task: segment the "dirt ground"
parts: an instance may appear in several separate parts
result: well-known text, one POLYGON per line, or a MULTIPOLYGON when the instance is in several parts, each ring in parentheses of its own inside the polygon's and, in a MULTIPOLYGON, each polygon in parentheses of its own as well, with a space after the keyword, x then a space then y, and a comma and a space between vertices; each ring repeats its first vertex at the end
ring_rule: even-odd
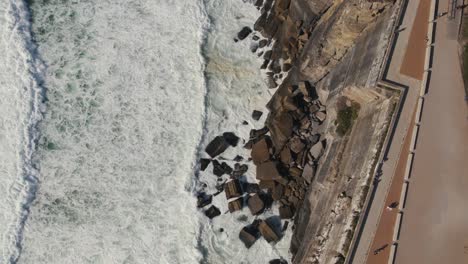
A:
POLYGON ((407 48, 400 71, 400 73, 419 80, 422 80, 424 71, 425 56, 427 41, 427 32, 428 28, 427 24, 429 19, 430 7, 430 0, 421 0, 418 9, 417 13, 411 33, 410 38, 408 43, 410 43, 407 48))
MULTIPOLYGON (((366 263, 371 264, 380 264, 387 263, 389 258, 393 237, 393 232, 397 217, 398 209, 394 209, 390 211, 385 208, 382 208, 380 222, 369 253, 368 258, 366 263), (374 256, 373 251, 387 244, 387 247, 378 254, 374 256)), ((397 167, 396 167, 391 186, 385 203, 385 207, 394 202, 399 202, 404 180, 407 161, 411 142, 411 138, 414 126, 410 125, 405 138, 397 167)), ((415 114, 413 114, 411 124, 414 124, 415 114)))

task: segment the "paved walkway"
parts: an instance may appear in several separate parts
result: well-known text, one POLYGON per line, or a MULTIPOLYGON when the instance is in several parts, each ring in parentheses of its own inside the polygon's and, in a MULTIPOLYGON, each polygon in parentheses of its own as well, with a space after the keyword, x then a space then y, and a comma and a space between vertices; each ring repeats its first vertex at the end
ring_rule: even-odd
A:
POLYGON ((398 29, 396 41, 393 51, 389 60, 389 67, 385 74, 384 78, 389 81, 401 84, 406 86, 406 97, 400 113, 390 147, 387 154, 387 159, 382 165, 381 169, 382 173, 381 179, 376 188, 374 196, 356 249, 354 254, 352 254, 349 263, 366 263, 368 254, 372 249, 372 243, 379 224, 382 210, 386 205, 386 199, 396 170, 402 147, 407 135, 416 105, 421 83, 419 80, 400 74, 400 70, 408 44, 411 31, 414 22, 418 7, 419 1, 411 0, 404 0, 407 4, 404 10, 404 16, 398 29))
MULTIPOLYGON (((436 30, 435 49, 431 81, 425 99, 409 187, 395 263, 400 264, 421 263, 428 264, 451 263, 468 263, 468 111, 464 96, 463 82, 457 53, 458 47, 455 35, 457 24, 445 17, 438 20, 436 30)), ((448 0, 439 0, 439 12, 447 12, 448 0)))

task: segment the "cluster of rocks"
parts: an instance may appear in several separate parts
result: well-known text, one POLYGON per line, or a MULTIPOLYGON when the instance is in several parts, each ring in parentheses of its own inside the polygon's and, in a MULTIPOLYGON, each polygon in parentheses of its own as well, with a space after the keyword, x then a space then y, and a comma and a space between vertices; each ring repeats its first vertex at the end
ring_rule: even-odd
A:
POLYGON ((277 85, 277 81, 283 77, 281 72, 288 72, 292 67, 293 63, 301 52, 311 35, 310 21, 306 24, 302 19, 298 19, 290 15, 290 11, 291 0, 257 0, 255 4, 262 13, 254 25, 254 29, 267 39, 261 40, 265 43, 270 43, 271 38, 277 40, 272 49, 257 55, 263 56, 264 62, 260 68, 267 70, 267 83, 270 88, 275 88, 277 85))
POLYGON ((281 116, 275 117, 269 121, 264 129, 253 131, 246 147, 251 149, 252 160, 256 166, 256 177, 259 182, 260 189, 266 189, 274 201, 278 201, 280 205, 279 212, 282 219, 292 218, 297 210, 301 205, 309 185, 312 181, 320 158, 326 146, 326 141, 316 130, 324 121, 326 117, 326 109, 319 101, 314 87, 307 82, 302 82, 298 85, 289 86, 289 94, 283 97, 281 116), (269 131, 271 136, 267 135, 269 131))

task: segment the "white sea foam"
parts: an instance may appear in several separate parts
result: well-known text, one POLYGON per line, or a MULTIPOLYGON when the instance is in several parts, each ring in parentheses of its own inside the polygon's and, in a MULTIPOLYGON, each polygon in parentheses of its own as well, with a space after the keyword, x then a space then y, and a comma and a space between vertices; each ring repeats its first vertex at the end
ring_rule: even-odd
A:
POLYGON ((0 183, 0 244, 1 248, 0 263, 15 263, 20 255, 24 224, 28 216, 31 202, 33 201, 37 186, 38 173, 34 159, 34 155, 39 134, 37 127, 42 118, 43 107, 42 102, 43 89, 40 87, 42 63, 34 56, 35 50, 30 33, 29 14, 27 9, 22 1, 2 1, 0 5, 1 23, 0 34, 1 39, 0 46, 0 53, 2 57, 0 64, 0 183))
MULTIPOLYGON (((41 129, 42 135, 37 156, 40 161, 40 184, 24 233, 20 263, 265 263, 271 258, 288 255, 290 232, 277 245, 269 245, 262 238, 248 251, 238 239, 239 230, 254 219, 246 209, 233 214, 224 214, 210 221, 197 209, 192 191, 201 185, 194 182, 197 167, 195 158, 203 154, 201 150, 215 136, 226 131, 232 131, 247 139, 250 128, 261 128, 267 113, 257 123, 250 120, 252 109, 262 110, 271 95, 260 75, 260 61, 249 51, 250 39, 235 43, 233 39, 242 26, 251 26, 259 14, 255 7, 240 0, 226 1, 117 0, 77 1, 34 1, 32 8, 34 21, 33 28, 41 56, 47 65, 45 84, 47 88, 48 107, 41 129), (249 120, 250 125, 242 125, 242 120, 249 120)), ((206 183, 209 191, 213 191, 216 177, 208 173, 200 173, 198 183, 206 183)), ((240 146, 223 153, 224 158, 232 158, 240 152, 245 158, 249 153, 240 146)), ((225 197, 222 193, 213 200, 224 212, 227 208, 225 197)), ((253 180, 254 165, 249 163, 248 179, 253 180)), ((269 216, 276 214, 275 209, 265 214, 269 216)))

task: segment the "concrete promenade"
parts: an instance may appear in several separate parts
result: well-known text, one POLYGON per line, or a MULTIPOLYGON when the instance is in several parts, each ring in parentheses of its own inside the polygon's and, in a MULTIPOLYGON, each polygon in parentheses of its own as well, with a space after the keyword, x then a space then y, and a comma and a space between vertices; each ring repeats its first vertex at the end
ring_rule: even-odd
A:
MULTIPOLYGON (((464 97, 464 90, 458 54, 458 45, 457 40, 458 24, 457 20, 450 20, 445 16, 436 21, 436 33, 433 60, 430 83, 425 95, 421 121, 417 138, 412 170, 410 174, 408 192, 405 205, 396 255, 395 263, 400 264, 421 263, 428 264, 451 263, 468 263, 468 109, 464 97)), ((439 12, 448 12, 449 0, 439 0, 439 12)))
MULTIPOLYGON (((377 231, 380 220, 382 210, 386 205, 385 203, 389 192, 398 163, 403 144, 405 142, 417 102, 421 84, 421 80, 416 79, 400 74, 400 68, 404 59, 410 36, 417 11, 419 5, 419 1, 408 0, 403 0, 401 8, 402 17, 397 22, 394 35, 394 39, 384 71, 382 75, 383 80, 382 85, 400 89, 403 97, 402 104, 397 114, 397 119, 388 149, 385 149, 384 162, 380 164, 381 175, 378 184, 374 186, 375 189, 371 198, 370 206, 367 211, 362 213, 367 214, 358 238, 357 246, 352 251, 346 263, 366 263, 368 255, 372 250, 373 240, 377 231)), ((386 250, 391 250, 389 245, 386 250)))

